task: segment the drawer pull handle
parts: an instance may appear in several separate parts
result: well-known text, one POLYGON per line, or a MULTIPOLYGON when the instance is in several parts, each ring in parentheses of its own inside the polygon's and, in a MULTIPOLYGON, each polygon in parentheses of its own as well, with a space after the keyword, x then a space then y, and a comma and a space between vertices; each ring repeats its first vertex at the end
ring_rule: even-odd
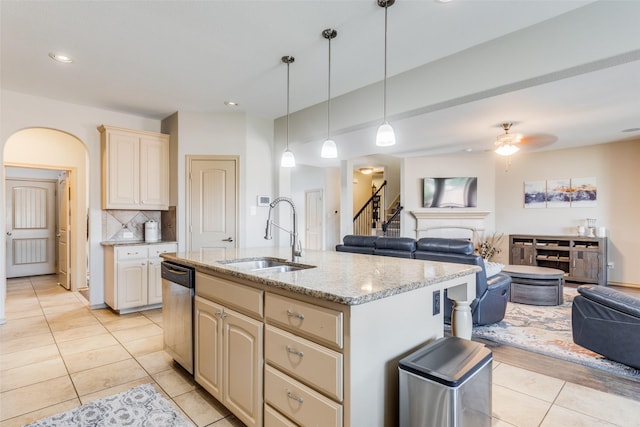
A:
POLYGON ((303 314, 299 314, 291 311, 292 310, 287 310, 287 316, 289 317, 293 317, 297 318, 301 320, 305 320, 303 319, 305 318, 303 314))
POLYGON ((298 397, 294 395, 288 390, 287 391, 287 397, 298 402, 302 404, 304 401, 305 400, 301 397, 298 397))
POLYGON ((289 346, 286 346, 286 349, 288 353, 296 355, 302 358, 304 355, 305 354, 301 351, 298 351, 289 346))

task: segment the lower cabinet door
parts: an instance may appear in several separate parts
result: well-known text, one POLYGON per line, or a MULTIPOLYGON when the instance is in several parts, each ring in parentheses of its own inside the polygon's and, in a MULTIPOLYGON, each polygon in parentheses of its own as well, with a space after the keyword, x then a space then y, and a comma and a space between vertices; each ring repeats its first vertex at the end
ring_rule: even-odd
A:
POLYGON ((221 338, 222 334, 222 314, 223 310, 222 306, 196 296, 194 300, 194 356, 195 360, 194 375, 195 381, 208 391, 215 398, 222 401, 222 342, 221 338))
POLYGON ((226 406, 242 421, 248 426, 262 426, 263 400, 263 323, 229 309, 224 309, 223 340, 224 390, 222 403, 226 406))
POLYGON ((118 296, 118 305, 117 309, 123 309, 143 306, 147 304, 147 290, 148 272, 146 259, 128 261, 119 261, 117 270, 118 296))
POLYGON ((161 266, 162 258, 150 258, 148 264, 148 304, 162 304, 162 289, 161 266))
POLYGON ((306 426, 341 427, 343 423, 343 406, 337 403, 272 367, 267 365, 265 369, 265 401, 271 406, 299 425, 306 426))

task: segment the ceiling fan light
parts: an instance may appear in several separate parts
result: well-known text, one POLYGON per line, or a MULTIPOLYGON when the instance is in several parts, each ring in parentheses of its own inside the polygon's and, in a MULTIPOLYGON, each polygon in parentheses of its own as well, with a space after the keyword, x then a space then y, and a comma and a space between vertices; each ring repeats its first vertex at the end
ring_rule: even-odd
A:
POLYGON ((335 141, 331 139, 326 139, 328 140, 325 140, 322 146, 321 153, 321 157, 324 158, 337 158, 337 147, 335 141))
POLYGON ((509 156, 515 154, 518 150, 519 152, 519 147, 516 146, 512 144, 508 143, 509 144, 503 144, 498 147, 495 151, 497 154, 504 156, 509 156))
POLYGON ((283 152, 281 160, 281 167, 290 168, 296 167, 296 163, 294 155, 288 148, 283 152))
POLYGON ((383 147, 395 145, 396 139, 394 131, 390 124, 385 121, 378 129, 376 137, 376 145, 383 147))

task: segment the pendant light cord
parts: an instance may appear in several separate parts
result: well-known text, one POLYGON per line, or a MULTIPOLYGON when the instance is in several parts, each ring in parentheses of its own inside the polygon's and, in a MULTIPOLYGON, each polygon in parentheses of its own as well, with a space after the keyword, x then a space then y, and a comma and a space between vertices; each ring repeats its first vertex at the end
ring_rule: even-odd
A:
POLYGON ((331 139, 330 138, 330 131, 331 127, 330 125, 331 119, 330 115, 331 95, 331 40, 332 38, 330 33, 328 39, 329 46, 328 49, 328 90, 327 113, 327 140, 331 139))
POLYGON ((289 139, 289 117, 290 105, 289 107, 290 99, 290 73, 289 75, 290 69, 290 63, 288 60, 287 65, 287 104, 286 108, 287 110, 286 131, 286 145, 288 151, 289 149, 289 145, 288 147, 289 139))
POLYGON ((384 44, 384 69, 383 92, 383 120, 386 124, 387 107, 386 103, 387 91, 387 31, 387 16, 388 4, 389 0, 385 0, 385 21, 384 44))

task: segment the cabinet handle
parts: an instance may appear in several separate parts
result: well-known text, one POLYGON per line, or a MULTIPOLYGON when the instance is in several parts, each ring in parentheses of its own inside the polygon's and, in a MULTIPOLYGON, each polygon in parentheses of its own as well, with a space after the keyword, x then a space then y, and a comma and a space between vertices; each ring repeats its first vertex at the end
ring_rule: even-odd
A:
POLYGON ((294 395, 288 390, 287 391, 287 397, 300 403, 303 403, 304 401, 305 400, 301 397, 298 397, 294 395))
POLYGON ((127 252, 127 255, 137 255, 140 253, 136 252, 127 252))
POLYGON ((304 355, 305 354, 301 351, 298 351, 289 346, 286 346, 286 349, 288 353, 296 355, 300 357, 301 359, 304 355))
POLYGON ((303 319, 305 318, 303 314, 299 314, 291 311, 291 310, 288 309, 287 312, 287 316, 289 317, 293 317, 297 318, 301 320, 305 320, 303 319))

